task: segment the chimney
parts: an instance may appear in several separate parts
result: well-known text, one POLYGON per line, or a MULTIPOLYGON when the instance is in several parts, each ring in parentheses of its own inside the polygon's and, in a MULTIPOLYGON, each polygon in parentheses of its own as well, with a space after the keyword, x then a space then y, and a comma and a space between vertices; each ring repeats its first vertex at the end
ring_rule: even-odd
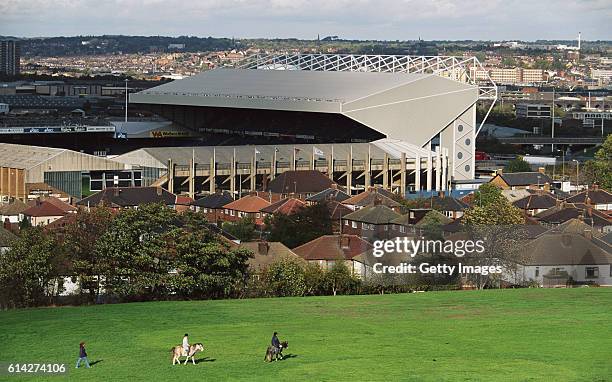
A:
POLYGON ((265 241, 259 241, 258 244, 258 253, 265 256, 268 255, 269 248, 269 244, 265 241))
POLYGON ((438 196, 441 200, 442 199, 445 197, 445 191, 438 191, 438 196))
POLYGON ((3 225, 4 229, 8 230, 8 231, 12 232, 12 226, 8 217, 4 219, 3 225))
POLYGON ((162 188, 159 186, 157 186, 156 189, 157 196, 161 196, 162 194, 162 188))
POLYGON ((337 189, 338 187, 339 186, 335 183, 332 183, 330 186, 331 189, 337 189))
POLYGON ((120 192, 120 189, 118 187, 114 187, 113 190, 113 195, 116 197, 118 197, 120 192))
POLYGON ((497 170, 496 173, 498 175, 503 175, 503 168, 501 168, 497 170))
POLYGON ((341 235, 340 237, 341 247, 342 249, 346 249, 350 247, 350 237, 346 235, 341 235))
POLYGON ((373 203, 374 206, 377 206, 382 204, 382 202, 381 198, 377 196, 374 200, 373 203))
POLYGON ((598 189, 598 184, 594 183, 592 186, 592 190, 595 191, 599 190, 598 189))
POLYGON ((545 167, 539 167, 538 170, 539 173, 544 174, 545 174, 545 167))
POLYGON ((592 230, 588 229, 586 229, 583 231, 583 235, 586 239, 591 240, 592 240, 593 236, 592 230))

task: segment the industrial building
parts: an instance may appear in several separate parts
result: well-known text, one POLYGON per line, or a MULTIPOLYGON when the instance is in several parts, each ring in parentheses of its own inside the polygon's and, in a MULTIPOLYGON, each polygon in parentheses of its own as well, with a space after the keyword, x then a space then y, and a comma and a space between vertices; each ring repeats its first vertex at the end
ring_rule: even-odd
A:
POLYGON ((126 165, 106 159, 69 150, 43 147, 19 145, 0 143, 0 199, 6 201, 12 199, 27 200, 26 184, 39 183, 44 183, 63 191, 75 197, 80 198, 82 192, 83 172, 109 170, 123 170, 126 165))

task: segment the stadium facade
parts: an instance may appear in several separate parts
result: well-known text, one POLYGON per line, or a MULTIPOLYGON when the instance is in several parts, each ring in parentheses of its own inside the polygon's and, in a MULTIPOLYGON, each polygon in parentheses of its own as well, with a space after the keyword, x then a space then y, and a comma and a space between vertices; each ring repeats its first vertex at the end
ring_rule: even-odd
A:
POLYGON ((279 56, 253 56, 238 64, 236 68, 224 68, 208 71, 192 77, 166 84, 130 95, 130 103, 139 105, 181 126, 203 134, 227 136, 226 140, 211 137, 212 144, 254 143, 307 144, 373 142, 384 138, 400 140, 417 147, 429 150, 434 157, 440 156, 448 161, 448 181, 474 179, 474 162, 475 140, 479 127, 476 122, 476 102, 481 99, 496 100, 497 90, 492 82, 478 83, 469 76, 471 67, 481 65, 476 58, 394 56, 371 56, 308 54, 279 56))

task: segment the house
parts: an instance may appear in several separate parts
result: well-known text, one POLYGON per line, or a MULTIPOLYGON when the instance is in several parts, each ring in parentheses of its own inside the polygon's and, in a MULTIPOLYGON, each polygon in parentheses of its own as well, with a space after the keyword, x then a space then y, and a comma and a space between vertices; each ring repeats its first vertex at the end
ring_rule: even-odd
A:
POLYGON ((23 212, 31 206, 23 202, 18 199, 15 199, 10 202, 6 204, 0 205, 0 219, 5 225, 7 222, 14 226, 17 226, 23 218, 23 212))
POLYGON ((244 217, 252 217, 254 220, 256 225, 260 226, 264 226, 263 215, 261 212, 262 209, 271 205, 269 201, 255 194, 250 194, 237 200, 231 202, 223 206, 223 214, 221 214, 221 220, 231 222, 235 222, 244 217))
POLYGON ((306 207, 306 203, 302 200, 291 197, 290 198, 286 198, 271 204, 268 206, 261 209, 264 219, 266 215, 269 215, 281 213, 287 215, 291 215, 297 212, 302 208, 306 207))
POLYGON ((553 182, 551 178, 547 175, 543 171, 528 172, 504 173, 500 171, 489 182, 504 190, 531 189, 533 190, 538 189, 544 190, 545 189, 550 189, 550 187, 553 182))
POLYGON ((357 210, 347 215, 342 218, 343 225, 342 230, 343 234, 356 235, 365 239, 370 240, 388 239, 394 236, 390 232, 393 221, 401 216, 401 215, 390 208, 380 203, 380 201, 376 201, 374 205, 368 206, 357 210))
POLYGON ((71 213, 51 202, 49 198, 42 200, 39 199, 34 202, 34 205, 23 211, 24 218, 33 226, 40 226, 47 225, 71 213))
POLYGON ((468 204, 461 200, 450 196, 445 196, 445 192, 441 192, 438 196, 432 196, 430 200, 431 206, 434 210, 440 211, 444 215, 452 219, 457 219, 463 216, 465 210, 469 208, 468 204))
POLYGON ((518 282, 532 281, 544 287, 554 287, 565 286, 571 283, 592 283, 600 285, 612 286, 612 246, 596 236, 591 227, 578 219, 572 219, 540 235, 526 246, 526 260, 519 266, 517 274, 509 275, 511 280, 518 282))
POLYGON ((569 203, 581 203, 593 206, 596 210, 605 211, 612 211, 612 194, 606 190, 600 189, 596 184, 589 189, 572 196, 571 196, 564 200, 569 203))
POLYGON ((370 243, 356 235, 343 235, 324 235, 293 249, 293 251, 302 258, 310 263, 318 264, 323 269, 328 270, 332 268, 336 262, 343 261, 351 272, 358 277, 364 278, 371 271, 361 256, 372 251, 373 247, 370 243))
POLYGON ((191 203, 193 209, 198 212, 204 213, 208 221, 212 223, 216 223, 221 220, 221 215, 223 212, 223 207, 227 204, 233 202, 234 200, 229 191, 220 191, 215 193, 207 195, 191 203))
POLYGON ((341 233, 342 222, 342 218, 347 215, 353 212, 353 210, 341 203, 333 200, 328 201, 324 202, 329 212, 329 216, 332 222, 332 232, 337 233, 341 233))
POLYGON ((333 184, 331 187, 309 197, 305 200, 310 204, 314 204, 325 201, 329 201, 342 202, 352 197, 342 190, 338 188, 336 184, 333 184))
POLYGON ((64 202, 69 204, 73 202, 73 197, 69 194, 61 190, 46 183, 42 182, 35 183, 26 183, 26 189, 27 199, 30 200, 47 197, 53 197, 58 199, 64 202))
POLYGON ((533 216, 548 209, 556 206, 559 202, 554 196, 549 193, 543 191, 539 191, 535 193, 531 193, 525 197, 512 202, 512 205, 524 211, 528 216, 533 216))
POLYGON ((160 203, 170 207, 175 208, 177 201, 176 195, 160 187, 108 187, 87 197, 78 202, 77 205, 87 207, 105 206, 112 209, 131 208, 136 208, 140 205, 158 203, 160 203))
POLYGON ((331 187, 336 183, 323 173, 315 170, 292 170, 281 173, 267 184, 266 191, 271 193, 280 194, 282 198, 292 196, 296 198, 304 200, 331 187))
POLYGON ((255 242, 245 242, 240 244, 239 248, 247 249, 253 253, 253 257, 248 259, 248 264, 251 271, 257 272, 267 268, 272 264, 284 260, 294 261, 301 264, 307 264, 306 260, 299 256, 283 244, 279 242, 274 242, 259 241, 255 242))
POLYGON ((549 227, 550 228, 561 224, 573 219, 579 219, 595 229, 602 232, 608 232, 612 230, 612 219, 602 212, 584 204, 578 203, 569 203, 561 202, 560 204, 534 215, 534 217, 539 223, 549 227))
POLYGON ((372 187, 361 193, 341 202, 353 210, 357 210, 366 206, 374 205, 375 200, 397 212, 400 212, 401 204, 394 199, 395 195, 388 191, 381 188, 376 188, 372 187))
POLYGON ((191 204, 194 202, 194 199, 188 196, 184 195, 177 195, 176 198, 175 206, 175 210, 180 213, 184 212, 190 209, 191 204))

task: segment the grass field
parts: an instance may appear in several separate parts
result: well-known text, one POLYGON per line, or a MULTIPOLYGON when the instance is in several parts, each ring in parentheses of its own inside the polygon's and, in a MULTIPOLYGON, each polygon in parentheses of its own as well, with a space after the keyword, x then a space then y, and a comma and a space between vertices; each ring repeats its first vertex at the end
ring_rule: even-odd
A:
MULTIPOLYGON (((403 295, 321 297, 241 300, 143 303, 80 307, 47 308, 0 312, 0 362, 66 362, 71 369, 66 377, 48 376, 46 380, 153 381, 239 380, 252 381, 564 381, 612 381, 612 288, 548 289, 434 292, 403 295), (172 366, 169 349, 180 342, 185 331, 189 333, 192 343, 204 342, 206 350, 197 357, 198 364, 172 366), (264 352, 274 329, 289 342, 285 360, 269 364, 263 362, 264 352), (91 369, 74 369, 80 340, 87 341, 90 361, 97 362, 91 369)), ((0 380, 21 380, 26 378, 0 376, 0 380)))

